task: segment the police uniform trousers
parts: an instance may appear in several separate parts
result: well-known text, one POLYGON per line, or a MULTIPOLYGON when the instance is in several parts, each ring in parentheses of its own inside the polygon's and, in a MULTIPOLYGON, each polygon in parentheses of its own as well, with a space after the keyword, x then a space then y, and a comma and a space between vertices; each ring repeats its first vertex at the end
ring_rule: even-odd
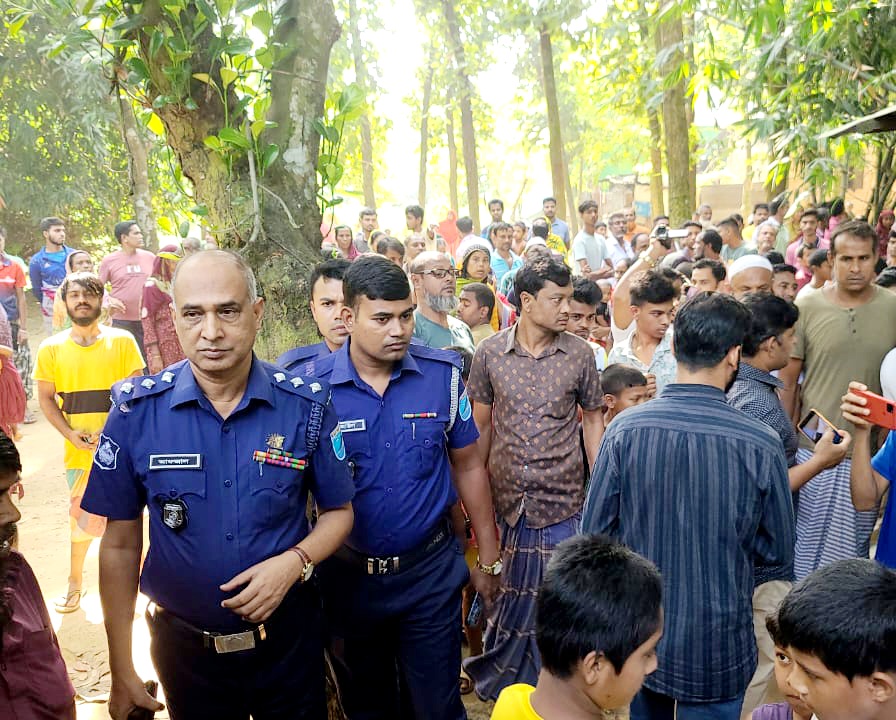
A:
POLYGON ((264 623, 266 638, 256 642, 256 648, 223 654, 215 653, 214 646, 206 648, 202 637, 165 610, 158 612, 150 619, 151 655, 165 694, 165 701, 172 720, 248 720, 250 714, 254 720, 326 720, 324 652, 320 595, 313 581, 306 585, 297 584, 291 588, 280 605, 264 623))
POLYGON ((441 547, 409 569, 392 574, 372 575, 359 565, 334 556, 323 563, 320 573, 330 641, 330 650, 344 710, 350 720, 465 720, 466 714, 459 692, 459 673, 461 657, 461 593, 470 576, 458 541, 452 536, 441 547))

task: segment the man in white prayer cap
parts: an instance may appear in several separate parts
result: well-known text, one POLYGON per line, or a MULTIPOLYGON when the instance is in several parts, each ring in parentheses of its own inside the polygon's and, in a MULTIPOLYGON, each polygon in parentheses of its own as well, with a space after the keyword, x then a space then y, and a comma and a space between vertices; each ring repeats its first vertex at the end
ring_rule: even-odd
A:
POLYGON ((732 294, 736 299, 740 300, 746 295, 752 293, 770 293, 772 289, 773 267, 769 260, 759 255, 745 255, 732 262, 727 270, 732 294))

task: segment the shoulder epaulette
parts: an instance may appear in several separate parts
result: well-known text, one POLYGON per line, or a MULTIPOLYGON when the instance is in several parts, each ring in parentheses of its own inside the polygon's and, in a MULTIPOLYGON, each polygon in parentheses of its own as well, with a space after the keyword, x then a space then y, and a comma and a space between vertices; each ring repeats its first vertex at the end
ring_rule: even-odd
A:
POLYGON ((424 345, 411 343, 408 347, 408 352, 416 358, 424 358, 444 362, 459 368, 462 368, 462 360, 459 354, 453 351, 433 348, 424 345))
POLYGON ((148 376, 135 376, 127 378, 114 384, 111 393, 113 403, 126 402, 162 393, 174 386, 179 369, 188 361, 184 360, 169 367, 157 374, 148 376))
POLYGON ((311 345, 294 348, 285 352, 278 357, 274 364, 292 372, 298 372, 295 366, 304 361, 316 358, 323 354, 321 346, 326 345, 322 342, 311 345))
POLYGON ((324 405, 328 402, 330 395, 330 387, 325 381, 309 378, 303 378, 269 363, 262 362, 262 366, 273 382, 274 386, 286 392, 303 397, 316 403, 324 405))

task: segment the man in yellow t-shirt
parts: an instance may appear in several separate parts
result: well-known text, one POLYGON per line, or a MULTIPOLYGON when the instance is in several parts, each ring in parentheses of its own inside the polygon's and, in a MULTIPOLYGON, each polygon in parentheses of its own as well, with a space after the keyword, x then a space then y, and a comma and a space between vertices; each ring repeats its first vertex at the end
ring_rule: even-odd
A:
POLYGON ((68 275, 58 289, 73 326, 44 340, 39 347, 33 377, 37 382, 40 407, 48 420, 65 439, 64 461, 70 493, 71 567, 67 593, 54 604, 58 613, 70 613, 78 609, 81 597, 84 560, 92 538, 102 536, 106 519, 81 511, 80 501, 86 487, 93 456, 111 404, 110 390, 113 384, 127 377, 142 374, 145 364, 135 340, 129 332, 101 325, 99 321, 104 288, 98 277, 91 273, 80 272, 68 275))
POLYGON ((657 668, 655 648, 662 634, 663 620, 660 574, 653 564, 624 546, 603 535, 578 535, 556 546, 539 591, 536 614, 537 642, 542 665, 535 688, 523 683, 507 686, 496 701, 491 720, 538 720, 555 717, 593 720, 605 717, 607 712, 626 709, 640 689, 644 679, 657 668))

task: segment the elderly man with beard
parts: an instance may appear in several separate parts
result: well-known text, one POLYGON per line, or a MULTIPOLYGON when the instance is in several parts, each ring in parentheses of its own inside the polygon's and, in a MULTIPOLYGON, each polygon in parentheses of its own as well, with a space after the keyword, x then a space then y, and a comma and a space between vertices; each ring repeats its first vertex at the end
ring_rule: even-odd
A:
POLYGON ((13 490, 19 483, 21 463, 18 451, 10 438, 0 431, 0 715, 6 720, 74 720, 76 716, 73 687, 70 681, 39 585, 31 568, 23 556, 14 549, 17 522, 21 516, 12 499, 13 490))
POLYGON ((453 346, 459 346, 467 349, 470 353, 474 353, 474 341, 469 327, 462 321, 450 314, 457 309, 459 300, 456 296, 456 275, 448 256, 442 253, 428 251, 416 256, 410 266, 409 271, 417 301, 417 307, 414 313, 415 326, 414 335, 421 343, 433 348, 443 348, 453 346))
POLYGON ((71 613, 78 609, 81 599, 84 561, 92 539, 103 535, 106 519, 84 511, 81 505, 98 439, 110 409, 110 392, 113 384, 130 376, 142 374, 145 363, 133 336, 127 329, 107 327, 99 322, 104 291, 99 277, 91 273, 71 273, 58 288, 73 326, 44 340, 38 350, 33 378, 37 381, 40 407, 48 421, 65 439, 65 469, 70 492, 71 566, 67 594, 56 602, 55 608, 58 613, 71 613))

